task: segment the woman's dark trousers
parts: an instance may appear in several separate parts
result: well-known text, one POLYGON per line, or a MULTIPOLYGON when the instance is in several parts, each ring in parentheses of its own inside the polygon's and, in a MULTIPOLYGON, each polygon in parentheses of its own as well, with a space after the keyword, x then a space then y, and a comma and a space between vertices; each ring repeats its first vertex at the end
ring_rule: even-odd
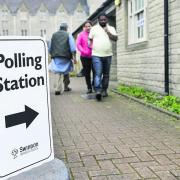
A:
MULTIPOLYGON (((92 58, 82 57, 83 56, 80 57, 84 71, 85 78, 87 86, 88 91, 89 90, 93 90, 92 89, 93 80, 91 83, 91 71, 94 72, 93 69, 92 62, 92 58)), ((93 76, 94 78, 94 75, 93 76)))

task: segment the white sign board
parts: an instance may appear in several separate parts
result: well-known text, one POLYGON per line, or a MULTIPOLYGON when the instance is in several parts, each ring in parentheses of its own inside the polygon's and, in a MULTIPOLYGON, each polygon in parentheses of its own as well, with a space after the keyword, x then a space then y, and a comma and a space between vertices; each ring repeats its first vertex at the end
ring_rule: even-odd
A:
POLYGON ((0 40, 0 141, 1 145, 0 152, 0 179, 6 179, 19 173, 40 165, 53 159, 54 157, 52 138, 51 116, 50 107, 49 87, 48 68, 48 58, 47 47, 45 41, 39 37, 29 37, 25 38, 19 37, 1 37, 0 40))

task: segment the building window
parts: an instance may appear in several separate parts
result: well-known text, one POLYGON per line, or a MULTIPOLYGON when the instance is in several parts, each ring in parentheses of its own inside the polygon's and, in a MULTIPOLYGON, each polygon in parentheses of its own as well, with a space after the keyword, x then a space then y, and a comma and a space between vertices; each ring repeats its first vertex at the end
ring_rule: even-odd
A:
POLYGON ((65 16, 66 14, 66 13, 65 9, 63 5, 61 5, 58 11, 59 15, 61 16, 61 15, 65 16))
POLYGON ((40 21, 44 22, 47 21, 47 13, 44 11, 40 11, 40 21))
POLYGON ((2 17, 1 15, 2 20, 7 20, 8 18, 8 10, 7 9, 3 9, 2 12, 2 17))
POLYGON ((21 32, 21 36, 27 36, 27 29, 22 29, 21 32))
POLYGON ((139 42, 146 41, 147 39, 147 21, 146 10, 147 6, 146 2, 148 1, 144 0, 128 0, 128 44, 138 43, 139 42))
POLYGON ((23 21, 27 21, 28 19, 28 13, 26 12, 22 12, 24 11, 20 12, 20 20, 23 21))
POLYGON ((79 3, 76 10, 76 16, 77 20, 80 24, 83 23, 84 19, 84 13, 83 15, 84 11, 83 13, 83 8, 79 3))
POLYGON ((40 32, 41 37, 45 37, 46 35, 46 30, 45 29, 41 29, 40 32))
POLYGON ((8 36, 9 32, 8 33, 8 29, 3 29, 2 32, 3 36, 8 36))
POLYGON ((0 23, 2 23, 2 29, 8 29, 8 21, 4 21, 4 20, 0 23))
POLYGON ((20 23, 21 28, 24 29, 26 26, 27 28, 28 22, 24 20, 23 20, 21 20, 20 23))

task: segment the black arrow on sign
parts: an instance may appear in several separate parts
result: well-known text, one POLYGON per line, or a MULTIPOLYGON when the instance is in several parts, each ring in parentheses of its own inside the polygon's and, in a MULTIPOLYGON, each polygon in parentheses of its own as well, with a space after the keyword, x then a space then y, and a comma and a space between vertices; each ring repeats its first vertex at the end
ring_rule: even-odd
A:
POLYGON ((39 113, 37 112, 25 105, 25 111, 18 113, 5 116, 6 129, 7 128, 12 127, 18 125, 25 123, 26 123, 26 128, 30 127, 29 126, 37 116, 39 113))

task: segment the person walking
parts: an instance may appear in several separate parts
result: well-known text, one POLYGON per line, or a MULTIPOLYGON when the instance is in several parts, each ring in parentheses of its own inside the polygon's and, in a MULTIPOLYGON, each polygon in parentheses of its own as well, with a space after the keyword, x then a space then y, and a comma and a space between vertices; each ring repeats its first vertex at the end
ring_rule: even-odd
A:
POLYGON ((52 35, 49 51, 52 59, 51 64, 51 65, 56 73, 57 71, 58 76, 59 76, 57 81, 55 85, 55 95, 60 95, 63 91, 71 91, 71 88, 69 87, 70 81, 69 72, 73 71, 73 62, 76 64, 76 47, 75 42, 73 36, 69 33, 67 32, 68 26, 65 22, 60 25, 60 29, 52 35), (63 77, 64 88, 63 89, 62 80, 62 75, 63 77))
POLYGON ((80 57, 84 72, 85 79, 87 87, 87 94, 92 93, 92 85, 93 81, 91 81, 91 72, 93 72, 92 63, 92 51, 91 47, 88 47, 88 39, 90 30, 92 25, 91 21, 87 20, 83 25, 83 30, 78 36, 76 42, 77 49, 78 49, 80 53, 80 57))
POLYGON ((92 60, 94 71, 95 71, 94 86, 96 93, 96 98, 99 102, 102 98, 103 97, 101 96, 106 97, 108 96, 107 90, 109 85, 109 76, 111 63, 112 55, 113 55, 112 48, 111 40, 116 41, 117 41, 117 34, 115 28, 109 25, 108 24, 107 14, 100 14, 98 17, 98 24, 91 28, 89 35, 89 43, 88 41, 89 47, 91 43, 93 43, 92 48, 92 60))

